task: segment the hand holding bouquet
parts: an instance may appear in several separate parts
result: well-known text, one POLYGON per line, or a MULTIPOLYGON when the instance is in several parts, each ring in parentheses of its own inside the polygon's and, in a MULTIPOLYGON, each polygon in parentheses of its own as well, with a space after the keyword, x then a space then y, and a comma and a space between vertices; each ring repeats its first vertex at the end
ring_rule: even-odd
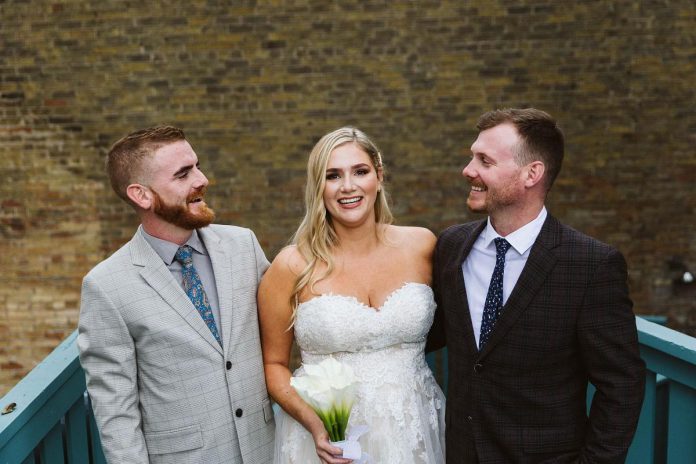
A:
POLYGON ((365 426, 359 426, 347 431, 348 422, 355 397, 356 379, 352 368, 330 357, 317 364, 304 364, 305 375, 300 377, 292 377, 290 383, 300 396, 316 413, 322 421, 330 439, 331 443, 343 449, 343 457, 356 460, 355 463, 369 463, 369 456, 362 453, 358 438, 369 429, 365 426))
POLYGON ((298 393, 303 400, 308 403, 321 419, 327 431, 332 442, 345 440, 345 434, 355 395, 355 377, 351 367, 341 363, 332 358, 328 358, 315 365, 309 364, 304 365, 305 376, 291 378, 291 385, 298 393))

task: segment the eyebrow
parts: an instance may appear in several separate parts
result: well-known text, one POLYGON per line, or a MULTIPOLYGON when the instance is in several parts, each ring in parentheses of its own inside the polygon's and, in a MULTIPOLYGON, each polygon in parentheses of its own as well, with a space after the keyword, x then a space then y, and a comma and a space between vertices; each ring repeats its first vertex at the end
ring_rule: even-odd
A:
MULTIPOLYGON (((193 169, 194 165, 187 165, 178 169, 173 175, 173 177, 177 177, 193 169)), ((199 166, 200 162, 196 162, 195 166, 199 166)))
MULTIPOLYGON (((360 163, 350 166, 350 169, 354 169, 365 166, 366 167, 371 167, 371 165, 367 163, 360 163)), ((326 170, 327 172, 332 171, 339 171, 342 169, 338 168, 327 168, 326 170)))

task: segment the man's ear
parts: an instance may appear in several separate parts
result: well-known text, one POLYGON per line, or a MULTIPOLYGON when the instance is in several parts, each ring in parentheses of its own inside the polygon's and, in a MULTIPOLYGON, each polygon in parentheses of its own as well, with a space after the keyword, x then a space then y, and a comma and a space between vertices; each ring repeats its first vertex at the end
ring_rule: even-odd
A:
POLYGON ((533 187, 538 184, 543 180, 545 172, 545 166, 542 162, 537 160, 530 163, 525 167, 526 171, 525 186, 529 188, 533 187))
POLYGON ((151 208, 153 204, 153 197, 152 193, 150 189, 140 184, 131 184, 126 188, 126 193, 130 200, 141 209, 147 210, 151 208))

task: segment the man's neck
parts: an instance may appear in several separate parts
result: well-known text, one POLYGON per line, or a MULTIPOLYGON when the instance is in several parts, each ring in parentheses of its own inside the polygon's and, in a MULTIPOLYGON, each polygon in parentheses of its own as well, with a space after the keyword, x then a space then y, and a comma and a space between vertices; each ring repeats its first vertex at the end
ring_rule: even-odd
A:
POLYGON ((186 243, 194 231, 181 228, 172 224, 161 221, 147 220, 145 217, 141 218, 141 223, 145 232, 152 236, 178 245, 182 245, 186 243))
POLYGON ((505 237, 528 224, 536 219, 544 206, 543 204, 535 205, 520 210, 512 211, 500 211, 491 213, 489 217, 491 224, 495 230, 501 237, 505 237))

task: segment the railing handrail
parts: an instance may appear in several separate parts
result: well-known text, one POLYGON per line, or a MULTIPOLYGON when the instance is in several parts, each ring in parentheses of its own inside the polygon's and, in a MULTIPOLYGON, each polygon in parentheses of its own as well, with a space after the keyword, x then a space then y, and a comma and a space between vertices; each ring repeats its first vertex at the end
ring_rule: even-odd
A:
POLYGON ((687 335, 661 325, 653 323, 639 317, 636 318, 641 354, 646 363, 648 370, 655 372, 696 390, 696 338, 687 335))
POLYGON ((50 424, 59 421, 66 411, 47 404, 61 388, 77 374, 81 376, 84 385, 84 377, 81 373, 77 347, 77 329, 70 335, 0 400, 0 408, 4 408, 13 403, 17 404, 14 412, 0 416, 0 458, 4 455, 4 451, 14 436, 34 418, 37 414, 48 415, 45 419, 46 427, 50 429, 50 424))

